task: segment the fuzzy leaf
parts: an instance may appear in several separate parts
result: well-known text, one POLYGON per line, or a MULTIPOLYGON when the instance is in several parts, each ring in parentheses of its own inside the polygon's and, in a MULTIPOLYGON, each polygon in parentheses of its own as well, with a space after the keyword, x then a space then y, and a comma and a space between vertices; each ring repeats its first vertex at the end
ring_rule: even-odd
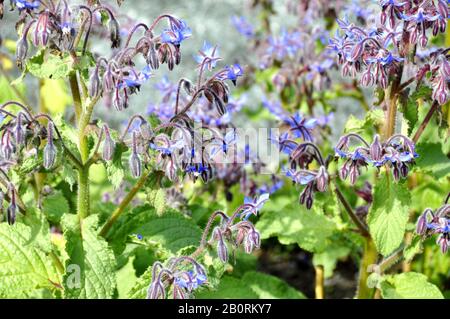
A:
POLYGON ((336 228, 335 223, 319 212, 314 208, 309 211, 296 203, 284 207, 280 206, 276 210, 266 211, 256 224, 256 228, 260 231, 262 240, 276 235, 281 243, 286 245, 296 243, 302 248, 311 252, 322 252, 328 244, 328 240, 336 228))
POLYGON ((277 277, 266 274, 259 272, 253 271, 249 271, 242 277, 242 281, 256 293, 260 299, 304 299, 306 298, 302 293, 290 286, 285 282, 277 277))
POLYGON ((45 49, 41 49, 38 53, 29 59, 26 64, 27 70, 35 77, 43 79, 62 79, 67 78, 74 69, 78 69, 83 71, 94 64, 93 59, 91 54, 87 54, 79 58, 76 67, 74 64, 73 58, 68 54, 64 54, 63 56, 51 54, 44 54, 46 53, 45 49))
POLYGON ((373 195, 374 199, 367 218, 369 229, 378 251, 385 256, 390 254, 400 245, 403 240, 404 235, 409 216, 409 205, 411 201, 410 194, 404 185, 395 182, 391 176, 387 177, 383 173, 383 177, 376 183, 373 195))
POLYGON ((55 290, 60 284, 61 280, 56 268, 49 257, 37 246, 34 240, 35 236, 31 228, 21 223, 17 223, 13 226, 10 226, 5 223, 0 223, 0 298, 24 298, 29 296, 34 293, 37 289, 46 289, 55 290))
POLYGON ((381 294, 384 299, 443 299, 443 295, 435 285, 428 282, 426 276, 422 274, 413 272, 410 272, 391 276, 386 276, 381 283, 381 294))
POLYGON ((42 205, 43 211, 51 222, 58 223, 63 215, 69 212, 69 205, 67 200, 62 193, 58 191, 53 194, 46 197, 43 201, 42 205))
POLYGON ((418 143, 416 151, 419 155, 416 161, 417 163, 417 168, 425 172, 428 172, 435 176, 438 179, 450 175, 450 159, 443 153, 441 144, 435 143, 418 143))
POLYGON ((198 246, 203 231, 190 219, 175 211, 169 211, 160 216, 153 210, 148 212, 148 221, 135 229, 135 233, 142 235, 147 240, 152 240, 161 243, 162 247, 169 250, 174 253, 187 246, 198 246))
POLYGON ((221 280, 219 285, 216 290, 206 290, 200 291, 196 294, 196 298, 201 299, 257 299, 258 295, 248 284, 244 282, 240 279, 229 276, 224 276, 221 280))
POLYGON ((97 235, 96 227, 97 223, 97 216, 93 215, 80 222, 78 216, 68 214, 63 217, 62 222, 64 230, 64 236, 66 240, 66 249, 69 259, 65 261, 66 273, 64 276, 64 293, 66 298, 95 298, 112 298, 116 284, 115 270, 116 264, 114 255, 105 240, 97 235))

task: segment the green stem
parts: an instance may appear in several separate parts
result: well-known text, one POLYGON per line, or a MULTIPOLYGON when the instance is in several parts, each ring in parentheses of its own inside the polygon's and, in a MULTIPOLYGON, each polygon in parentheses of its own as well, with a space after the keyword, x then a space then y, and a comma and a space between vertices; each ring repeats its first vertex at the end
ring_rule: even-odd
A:
POLYGON ((80 219, 86 218, 89 214, 90 199, 89 188, 89 167, 84 167, 78 171, 78 195, 77 199, 78 215, 80 219))
POLYGON ((92 99, 86 107, 86 108, 83 113, 82 111, 81 117, 79 121, 78 133, 79 135, 79 147, 81 158, 84 165, 88 160, 89 154, 89 152, 86 133, 85 131, 87 126, 89 125, 94 107, 97 102, 99 98, 100 97, 95 97, 97 98, 92 99))
POLYGON ((375 245, 373 241, 370 237, 366 237, 364 244, 364 250, 361 262, 357 293, 356 298, 359 299, 372 299, 374 295, 375 289, 368 286, 368 278, 370 274, 371 266, 375 265, 377 261, 378 256, 377 251, 375 245))
POLYGON ((150 173, 146 173, 141 176, 137 182, 122 201, 112 214, 101 230, 99 234, 104 237, 105 237, 112 226, 125 210, 125 209, 135 196, 140 189, 141 189, 148 177, 149 177, 150 173))
POLYGON ((75 72, 72 72, 69 76, 69 81, 72 93, 74 105, 74 108, 77 122, 79 121, 82 111, 82 104, 80 92, 78 82, 77 76, 75 72))

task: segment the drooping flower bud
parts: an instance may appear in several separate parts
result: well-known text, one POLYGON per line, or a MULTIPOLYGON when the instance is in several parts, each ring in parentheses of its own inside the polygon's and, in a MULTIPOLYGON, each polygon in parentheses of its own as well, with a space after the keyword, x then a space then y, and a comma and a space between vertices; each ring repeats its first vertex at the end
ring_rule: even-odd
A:
POLYGON ((151 42, 150 45, 146 60, 148 65, 154 70, 157 70, 159 67, 159 60, 158 53, 153 42, 151 42))
POLYGON ((154 280, 151 284, 147 292, 147 299, 165 299, 165 291, 164 287, 162 283, 156 279, 154 279, 154 280))
POLYGON ((8 160, 10 159, 14 151, 14 148, 11 142, 10 131, 8 130, 6 130, 3 135, 2 137, 1 150, 3 157, 8 160))
POLYGON ((49 121, 47 128, 47 144, 44 148, 43 165, 45 169, 51 169, 55 163, 56 157, 56 149, 53 142, 53 123, 49 121))
POLYGON ((426 234, 425 233, 427 229, 427 223, 428 223, 427 219, 428 211, 430 210, 426 210, 423 214, 420 215, 417 221, 416 228, 416 233, 420 235, 426 234))
POLYGON ((146 140, 150 140, 154 135, 150 125, 147 121, 142 120, 140 126, 140 132, 142 137, 146 140))
POLYGON ((103 129, 105 136, 102 155, 103 160, 108 161, 112 160, 114 156, 115 150, 115 143, 110 134, 109 127, 105 124, 103 127, 103 129))
POLYGON ((316 184, 317 188, 320 192, 324 192, 327 190, 328 180, 328 174, 325 167, 324 166, 320 166, 318 173, 316 177, 316 184))
POLYGON ((20 147, 25 141, 25 135, 24 128, 22 124, 22 120, 23 116, 24 116, 22 112, 19 112, 18 116, 17 114, 16 125, 14 129, 14 136, 16 143, 16 145, 20 147))
POLYGON ((132 150, 129 162, 130 169, 133 177, 136 178, 140 177, 142 173, 142 166, 140 158, 137 152, 137 140, 136 133, 137 132, 133 131, 132 150))
POLYGON ((219 238, 217 245, 217 251, 219 259, 224 263, 227 263, 228 261, 229 256, 228 255, 228 249, 222 237, 219 238))
POLYGON ((121 43, 120 33, 120 29, 118 21, 111 15, 110 18, 108 25, 108 26, 110 33, 110 39, 112 43, 111 47, 114 48, 119 48, 121 43))
POLYGON ((28 42, 26 38, 26 36, 22 36, 18 42, 17 41, 16 50, 16 60, 17 66, 21 69, 22 69, 24 60, 25 60, 27 55, 28 49, 28 42))
POLYGON ((373 142, 370 148, 370 154, 373 160, 378 161, 381 159, 382 151, 382 146, 379 140, 379 134, 375 135, 373 142))
POLYGON ((90 97, 93 98, 97 97, 100 93, 101 86, 100 88, 100 86, 99 69, 97 65, 90 77, 89 81, 89 85, 88 92, 90 97))

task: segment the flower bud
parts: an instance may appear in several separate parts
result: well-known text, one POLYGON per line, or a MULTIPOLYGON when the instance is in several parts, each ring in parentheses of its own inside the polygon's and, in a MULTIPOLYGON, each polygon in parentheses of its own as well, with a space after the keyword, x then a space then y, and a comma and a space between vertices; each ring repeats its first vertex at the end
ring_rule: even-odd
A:
POLYGON ((158 69, 159 67, 159 60, 158 53, 156 50, 154 43, 152 42, 149 49, 146 60, 148 65, 154 70, 158 69))
POLYGON ((426 211, 421 215, 420 215, 417 221, 416 228, 416 233, 420 235, 424 235, 427 229, 427 211, 426 211))
POLYGON ((228 249, 225 243, 222 238, 219 238, 217 246, 217 251, 219 259, 224 263, 227 263, 228 261, 229 256, 228 255, 228 249))
POLYGON ((449 247, 450 241, 448 233, 442 233, 438 238, 436 243, 439 245, 442 253, 445 254, 447 253, 449 247))
POLYGON ((149 123, 146 121, 141 121, 140 127, 140 131, 141 135, 145 140, 149 140, 153 138, 154 135, 149 123))
POLYGON ((324 192, 327 190, 328 180, 328 175, 325 167, 324 166, 320 166, 318 173, 316 177, 316 184, 317 188, 320 192, 324 192))
POLYGON ((110 134, 110 132, 108 127, 106 124, 103 126, 103 130, 105 134, 105 138, 103 148, 102 156, 103 160, 108 161, 112 160, 114 156, 115 150, 115 143, 110 134))
POLYGON ((43 165, 45 169, 49 169, 52 168, 55 162, 56 156, 56 149, 53 142, 53 123, 49 121, 47 128, 47 144, 44 148, 44 152, 43 165))
POLYGON ((173 299, 188 299, 185 293, 182 288, 183 287, 177 286, 179 285, 174 285, 173 288, 173 299))
POLYGON ((24 128, 22 124, 22 117, 24 116, 22 112, 19 112, 18 116, 17 114, 16 125, 14 131, 14 136, 17 146, 18 146, 22 145, 25 141, 25 135, 24 128))
POLYGON ((379 134, 375 135, 373 142, 370 148, 370 154, 372 158, 372 160, 377 161, 378 161, 381 159, 382 147, 381 143, 379 141, 379 134))
POLYGON ((100 80, 98 72, 98 67, 96 67, 94 71, 91 75, 90 77, 89 84, 88 92, 90 97, 93 98, 97 97, 100 93, 100 80))
POLYGON ((355 185, 356 182, 359 175, 359 171, 358 168, 356 164, 352 164, 349 171, 350 181, 351 185, 355 185))
POLYGON ((16 49, 16 60, 17 66, 21 69, 22 69, 23 63, 27 55, 28 47, 28 42, 25 35, 20 38, 21 39, 17 42, 16 49))
POLYGON ((112 16, 111 16, 109 21, 108 26, 110 33, 110 39, 112 43, 111 48, 119 48, 121 43, 120 33, 120 29, 118 21, 112 16))
POLYGON ((151 284, 147 292, 147 299, 165 299, 165 290, 163 285, 159 280, 151 278, 154 280, 151 284))
POLYGON ((14 148, 11 142, 10 136, 10 132, 8 129, 3 135, 2 137, 1 150, 3 157, 7 160, 9 160, 11 157, 14 151, 14 148))
POLYGON ((131 172, 133 177, 136 178, 140 177, 142 173, 142 168, 141 161, 137 152, 137 147, 136 132, 133 132, 132 151, 129 161, 129 164, 131 172))

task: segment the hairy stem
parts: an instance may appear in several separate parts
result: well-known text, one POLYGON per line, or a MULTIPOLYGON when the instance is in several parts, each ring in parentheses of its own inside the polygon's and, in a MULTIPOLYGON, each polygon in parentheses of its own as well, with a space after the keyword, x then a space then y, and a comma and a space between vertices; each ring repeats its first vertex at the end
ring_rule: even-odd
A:
POLYGON ((89 167, 84 167, 78 171, 78 190, 77 203, 78 215, 80 219, 86 218, 89 214, 90 199, 89 188, 89 167))
POLYGON ((426 115, 424 119, 420 125, 414 136, 412 140, 413 140, 414 143, 417 143, 421 136, 431 119, 435 111, 438 109, 439 105, 435 100, 432 105, 430 109, 426 115))
POLYGON ((345 198, 341 191, 339 189, 337 185, 337 183, 334 183, 335 188, 335 192, 340 202, 341 202, 349 216, 358 228, 363 236, 369 238, 370 236, 369 231, 362 221, 359 218, 354 212, 351 206, 345 198))
POLYGON ((370 237, 365 237, 364 249, 360 267, 360 271, 358 283, 358 287, 356 297, 358 299, 372 299, 374 295, 375 289, 371 287, 369 287, 368 282, 368 278, 370 274, 371 267, 376 264, 378 256, 377 251, 375 245, 373 241, 370 237))
POLYGON ((82 111, 82 104, 80 92, 78 84, 77 76, 75 72, 72 72, 69 76, 69 81, 72 93, 76 118, 77 123, 78 122, 80 118, 82 111))
POLYGON ((137 193, 142 187, 147 179, 150 175, 150 173, 146 173, 141 176, 137 182, 122 201, 112 214, 101 230, 99 234, 104 237, 105 237, 112 226, 122 214, 125 210, 125 209, 132 200, 136 195, 137 193))

